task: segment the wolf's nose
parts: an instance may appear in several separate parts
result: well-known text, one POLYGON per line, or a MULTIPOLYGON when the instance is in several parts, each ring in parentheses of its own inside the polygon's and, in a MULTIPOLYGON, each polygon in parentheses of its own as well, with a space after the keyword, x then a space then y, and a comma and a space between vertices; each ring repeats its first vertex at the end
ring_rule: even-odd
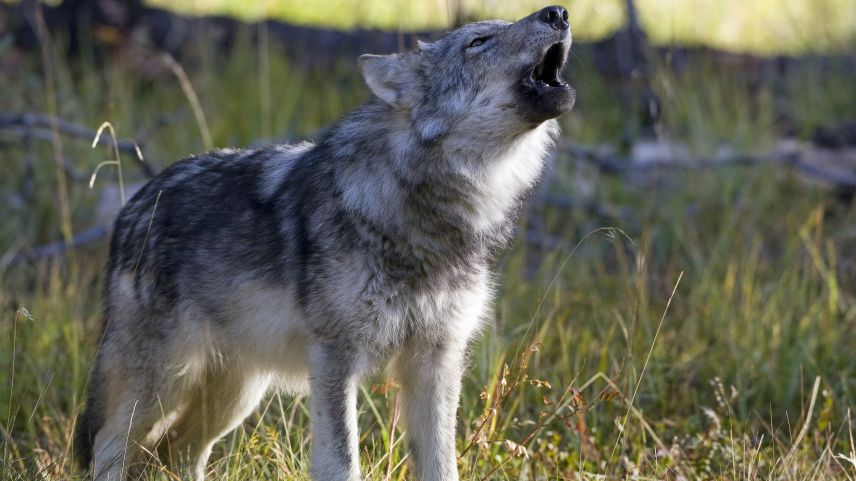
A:
POLYGON ((565 30, 569 28, 568 13, 566 9, 560 6, 550 6, 545 8, 538 13, 538 19, 548 24, 553 28, 557 30, 565 30))

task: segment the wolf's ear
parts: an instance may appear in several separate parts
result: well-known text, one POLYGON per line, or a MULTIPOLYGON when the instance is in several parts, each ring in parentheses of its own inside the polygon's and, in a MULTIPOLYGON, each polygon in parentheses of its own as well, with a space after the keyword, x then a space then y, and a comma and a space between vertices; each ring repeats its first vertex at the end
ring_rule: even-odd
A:
POLYGON ((367 85, 376 96, 397 109, 413 108, 414 91, 418 84, 418 77, 413 60, 401 54, 381 55, 367 55, 360 56, 358 62, 367 85))

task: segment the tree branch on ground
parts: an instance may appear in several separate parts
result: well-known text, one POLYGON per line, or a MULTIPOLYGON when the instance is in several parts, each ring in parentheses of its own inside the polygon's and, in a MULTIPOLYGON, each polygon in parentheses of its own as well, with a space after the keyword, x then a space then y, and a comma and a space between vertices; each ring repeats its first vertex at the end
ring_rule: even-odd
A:
POLYGON ((631 158, 599 152, 592 148, 575 144, 565 144, 561 149, 572 157, 595 164, 602 173, 616 175, 644 174, 666 169, 692 171, 698 171, 719 168, 740 166, 777 165, 794 168, 806 176, 825 183, 842 192, 856 192, 856 174, 849 174, 845 172, 834 172, 817 165, 808 162, 800 152, 779 152, 767 154, 741 154, 705 159, 667 159, 638 162, 631 158))
MULTIPOLYGON (((96 131, 70 122, 65 120, 40 113, 16 113, 14 114, 0 114, 0 132, 14 135, 24 138, 47 141, 51 141, 51 129, 55 128, 60 134, 70 137, 92 142, 96 135, 96 131)), ((161 114, 152 125, 144 130, 145 134, 139 138, 139 142, 127 139, 118 140, 118 148, 120 152, 129 153, 146 177, 151 178, 158 174, 151 164, 139 158, 137 154, 137 148, 143 149, 141 144, 150 139, 155 132, 174 120, 175 114, 161 114)), ((63 167, 73 180, 87 180, 89 176, 77 172, 69 164, 63 167)), ((110 145, 113 141, 107 136, 99 138, 98 145, 110 145)))
POLYGON ((64 255, 70 249, 78 247, 98 241, 107 237, 112 229, 112 224, 98 225, 78 233, 73 236, 70 242, 66 242, 62 240, 49 243, 35 248, 25 249, 15 253, 3 256, 0 260, 0 269, 11 267, 25 261, 33 261, 46 258, 64 255))

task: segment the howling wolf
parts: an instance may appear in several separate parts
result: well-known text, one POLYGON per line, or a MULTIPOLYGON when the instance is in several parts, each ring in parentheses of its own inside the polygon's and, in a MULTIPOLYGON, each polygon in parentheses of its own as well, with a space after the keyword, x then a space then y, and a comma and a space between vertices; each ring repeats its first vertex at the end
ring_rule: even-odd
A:
POLYGON ((467 345, 479 331, 492 298, 491 256, 512 234, 519 205, 540 178, 545 154, 559 132, 555 118, 573 107, 576 92, 560 78, 572 40, 566 9, 553 5, 515 22, 488 21, 469 24, 404 54, 360 56, 359 65, 373 96, 367 103, 338 122, 317 144, 305 143, 252 150, 224 150, 185 159, 169 167, 138 192, 119 214, 112 237, 105 289, 105 327, 88 386, 86 409, 77 422, 75 447, 83 464, 92 464, 96 480, 121 480, 152 455, 190 470, 201 481, 214 443, 241 423, 272 388, 309 393, 313 442, 312 473, 314 480, 360 480, 356 403, 358 383, 368 372, 386 367, 399 380, 413 476, 420 481, 457 481, 455 443, 456 412, 467 345))

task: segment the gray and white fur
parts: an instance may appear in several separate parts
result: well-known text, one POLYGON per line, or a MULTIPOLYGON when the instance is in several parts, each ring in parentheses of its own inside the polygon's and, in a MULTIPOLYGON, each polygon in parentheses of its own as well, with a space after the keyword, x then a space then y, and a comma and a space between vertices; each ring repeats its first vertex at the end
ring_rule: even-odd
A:
POLYGON ((360 480, 356 403, 358 384, 367 373, 388 367, 400 384, 413 476, 420 481, 457 481, 455 441, 456 413, 466 349, 484 321, 492 296, 491 256, 512 234, 518 206, 541 176, 543 159, 558 133, 557 116, 573 108, 574 90, 559 78, 572 42, 565 8, 549 7, 515 22, 488 21, 469 24, 411 52, 383 56, 363 55, 359 63, 373 99, 338 122, 318 144, 305 143, 252 150, 225 150, 188 158, 170 166, 138 192, 120 213, 113 232, 106 278, 104 332, 89 383, 85 410, 77 422, 75 447, 83 463, 93 467, 95 480, 123 480, 153 452, 163 461, 190 469, 202 481, 213 444, 241 423, 272 388, 310 394, 313 480, 360 480))

